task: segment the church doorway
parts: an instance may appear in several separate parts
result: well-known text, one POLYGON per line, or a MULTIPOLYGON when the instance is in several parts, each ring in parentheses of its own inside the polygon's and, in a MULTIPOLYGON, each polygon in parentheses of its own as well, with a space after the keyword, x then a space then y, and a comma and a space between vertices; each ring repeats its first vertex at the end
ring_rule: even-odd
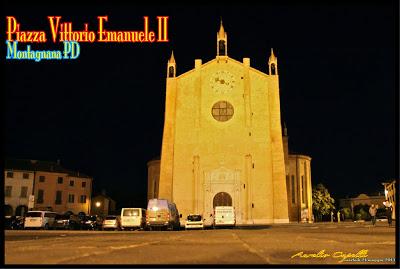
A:
POLYGON ((220 192, 216 194, 213 199, 213 208, 215 208, 217 206, 232 206, 232 198, 228 193, 224 192, 220 192))

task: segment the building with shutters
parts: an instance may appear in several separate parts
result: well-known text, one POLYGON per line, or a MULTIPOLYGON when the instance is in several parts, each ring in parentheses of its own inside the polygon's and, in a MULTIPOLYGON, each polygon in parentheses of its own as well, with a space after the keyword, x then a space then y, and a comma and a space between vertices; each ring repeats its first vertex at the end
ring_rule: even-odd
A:
POLYGON ((86 214, 90 213, 92 187, 92 178, 84 174, 64 168, 60 165, 59 161, 55 162, 32 160, 12 160, 10 159, 5 161, 5 208, 13 215, 20 215, 19 208, 23 207, 24 212, 32 209, 45 210, 49 210, 61 213, 71 212, 75 214, 82 212, 86 214), (28 199, 31 194, 34 198, 32 207, 28 209, 28 199))

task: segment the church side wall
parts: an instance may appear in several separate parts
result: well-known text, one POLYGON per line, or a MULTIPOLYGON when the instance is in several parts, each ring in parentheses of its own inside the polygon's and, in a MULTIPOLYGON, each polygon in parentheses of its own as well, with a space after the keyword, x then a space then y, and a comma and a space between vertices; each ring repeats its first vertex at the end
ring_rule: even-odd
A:
POLYGON ((168 78, 167 80, 165 110, 163 138, 161 153, 160 183, 159 187, 158 198, 163 198, 167 199, 172 200, 173 169, 174 169, 173 162, 174 151, 175 129, 175 108, 177 85, 177 78, 168 78))
POLYGON ((288 216, 286 184, 286 178, 283 147, 282 136, 280 109, 279 89, 278 76, 269 76, 269 86, 270 90, 268 99, 270 104, 270 121, 272 156, 273 170, 273 187, 274 193, 273 197, 274 211, 274 222, 281 223, 285 223, 289 222, 288 216))

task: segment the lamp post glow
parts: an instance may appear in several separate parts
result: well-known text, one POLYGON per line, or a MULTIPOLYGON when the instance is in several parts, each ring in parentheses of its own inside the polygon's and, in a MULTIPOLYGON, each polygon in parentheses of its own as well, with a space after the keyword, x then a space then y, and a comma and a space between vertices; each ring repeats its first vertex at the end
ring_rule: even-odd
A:
POLYGON ((99 202, 95 202, 97 203, 95 204, 98 209, 101 205, 101 202, 97 201, 99 202))
POLYGON ((384 183, 380 183, 384 186, 385 199, 388 199, 387 194, 388 196, 387 183, 383 182, 384 183))

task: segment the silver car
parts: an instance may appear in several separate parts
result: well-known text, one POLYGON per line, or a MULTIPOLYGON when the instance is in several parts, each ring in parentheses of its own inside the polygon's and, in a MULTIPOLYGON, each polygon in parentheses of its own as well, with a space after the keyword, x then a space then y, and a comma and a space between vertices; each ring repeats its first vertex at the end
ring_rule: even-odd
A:
POLYGON ((112 215, 108 215, 110 216, 105 217, 104 221, 103 219, 102 229, 105 230, 121 230, 121 224, 120 217, 118 216, 112 215))

